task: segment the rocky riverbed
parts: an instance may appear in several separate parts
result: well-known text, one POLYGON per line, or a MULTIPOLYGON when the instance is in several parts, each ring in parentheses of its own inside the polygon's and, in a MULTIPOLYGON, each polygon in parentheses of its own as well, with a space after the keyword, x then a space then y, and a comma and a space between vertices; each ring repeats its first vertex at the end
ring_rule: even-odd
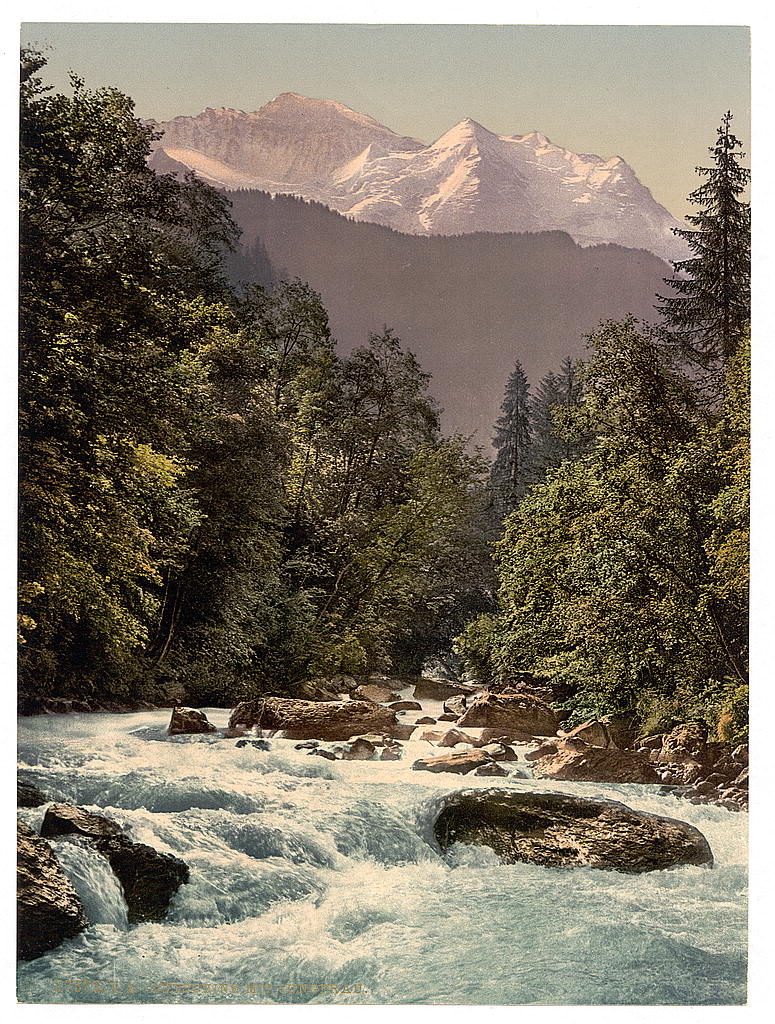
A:
MULTIPOLYGON (((563 737, 547 731, 557 722, 534 699, 452 694, 437 686, 412 688, 395 681, 373 692, 354 694, 364 729, 356 740, 340 725, 348 708, 332 716, 334 731, 320 736, 321 709, 273 705, 176 716, 190 731, 169 731, 170 711, 36 716, 20 720, 21 820, 50 847, 83 910, 86 927, 19 967, 19 997, 26 1002, 82 1002, 631 1003, 735 1004, 745 1000, 746 815, 717 803, 675 799, 663 776, 688 763, 731 773, 745 752, 709 750, 706 736, 663 737, 623 749, 611 744, 611 728, 563 737), (184 866, 160 919, 133 920, 110 862, 68 823, 84 820, 61 804, 98 815, 119 830, 122 849, 133 843, 184 866), (606 768, 630 772, 642 765, 648 781, 583 781, 606 768), (654 861, 644 843, 667 839, 679 859, 654 861), (685 760, 658 761, 664 751, 685 760), (38 807, 31 785, 44 794, 38 807), (452 757, 455 768, 437 766, 452 757)), ((79 915, 71 899, 65 908, 73 922, 79 915)))

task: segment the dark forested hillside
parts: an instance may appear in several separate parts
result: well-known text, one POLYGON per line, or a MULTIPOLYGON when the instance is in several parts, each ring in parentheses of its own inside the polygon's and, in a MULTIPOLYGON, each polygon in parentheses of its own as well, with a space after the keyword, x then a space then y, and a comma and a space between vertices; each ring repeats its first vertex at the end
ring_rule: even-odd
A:
POLYGON ((653 319, 655 296, 669 267, 651 253, 608 245, 581 249, 565 233, 511 234, 477 234, 427 237, 404 235, 376 225, 353 222, 323 206, 291 197, 251 191, 230 192, 233 217, 243 231, 242 243, 250 249, 259 240, 257 264, 242 258, 235 263, 236 276, 267 281, 267 257, 276 279, 299 276, 319 292, 329 313, 333 333, 346 351, 389 323, 433 376, 433 391, 445 412, 444 427, 468 434, 477 431, 479 442, 488 442, 497 416, 503 383, 518 358, 531 382, 536 382, 568 355, 582 354, 584 333, 592 331, 601 319, 629 314, 653 319))

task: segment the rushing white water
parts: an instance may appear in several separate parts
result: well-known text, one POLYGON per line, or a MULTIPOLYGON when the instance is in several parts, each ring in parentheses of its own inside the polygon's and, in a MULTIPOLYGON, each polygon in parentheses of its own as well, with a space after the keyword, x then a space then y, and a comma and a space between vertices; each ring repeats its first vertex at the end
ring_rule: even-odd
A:
MULTIPOLYGON (((516 1004, 735 1004, 745 1001, 746 943, 746 815, 657 794, 658 787, 569 783, 510 778, 478 778, 411 771, 414 759, 436 751, 428 742, 406 741, 401 762, 329 761, 294 748, 294 741, 272 738, 267 753, 220 735, 165 737, 169 711, 136 714, 44 716, 20 720, 19 768, 52 799, 70 801, 112 817, 136 840, 183 858, 191 869, 191 881, 179 889, 165 921, 127 927, 124 900, 99 863, 77 843, 58 840, 56 853, 85 902, 90 928, 35 961, 19 965, 19 999, 34 1002, 126 1002, 516 1004), (440 798, 454 790, 491 786, 558 791, 618 799, 634 808, 684 819, 702 830, 713 850, 716 865, 630 875, 584 868, 561 870, 525 864, 503 865, 487 848, 458 846, 442 857, 431 832, 440 798)), ((30 825, 39 827, 45 808, 19 812, 30 825)), ((210 721, 225 726, 228 711, 208 708, 210 721)), ((441 705, 423 701, 424 710, 406 717, 440 713, 441 705)))

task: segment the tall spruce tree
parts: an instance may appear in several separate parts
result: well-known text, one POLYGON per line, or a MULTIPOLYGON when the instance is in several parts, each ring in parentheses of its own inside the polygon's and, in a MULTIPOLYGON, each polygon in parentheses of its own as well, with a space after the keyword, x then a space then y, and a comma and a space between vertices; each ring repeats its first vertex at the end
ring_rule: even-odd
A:
POLYGON ((701 209, 687 219, 693 229, 674 229, 675 234, 686 240, 693 253, 690 257, 672 264, 677 277, 664 280, 677 294, 658 297, 661 304, 657 308, 664 319, 668 336, 692 362, 706 368, 727 360, 733 355, 745 333, 750 314, 750 205, 740 199, 750 179, 750 170, 739 164, 743 157, 742 144, 731 131, 732 113, 726 112, 717 131, 717 142, 709 151, 713 158, 713 167, 696 167, 696 172, 706 180, 687 199, 701 209))
POLYGON ((562 428, 563 410, 581 407, 583 400, 583 391, 578 367, 570 357, 566 357, 563 361, 559 372, 550 372, 543 377, 529 404, 531 434, 531 482, 542 482, 548 469, 558 466, 564 461, 579 459, 589 447, 589 434, 562 428))
POLYGON ((517 361, 506 385, 500 416, 496 423, 493 444, 497 453, 491 471, 490 481, 493 505, 498 513, 503 516, 508 515, 514 508, 524 493, 529 481, 531 434, 529 411, 530 406, 529 385, 521 363, 517 361))

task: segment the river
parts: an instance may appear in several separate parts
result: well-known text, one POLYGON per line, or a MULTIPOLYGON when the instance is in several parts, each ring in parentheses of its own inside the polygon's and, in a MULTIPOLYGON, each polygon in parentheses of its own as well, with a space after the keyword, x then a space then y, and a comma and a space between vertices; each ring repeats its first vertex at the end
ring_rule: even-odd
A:
MULTIPOLYGON (((133 839, 183 858, 192 870, 190 882, 180 888, 164 922, 127 926, 123 894, 101 856, 69 839, 54 842, 60 862, 81 896, 91 924, 82 934, 18 969, 18 996, 24 1002, 542 1004, 737 1004, 745 1001, 746 943, 747 815, 659 795, 655 786, 589 784, 510 778, 475 778, 410 770, 415 758, 443 752, 418 739, 405 742, 402 761, 329 761, 296 749, 294 740, 272 738, 267 753, 217 735, 166 737, 169 710, 129 714, 53 715, 19 720, 19 768, 51 798, 78 804, 116 819, 133 839), (688 867, 635 875, 580 868, 561 870, 526 864, 504 865, 487 848, 456 846, 444 857, 434 845, 432 827, 440 800, 453 790, 492 786, 547 790, 612 798, 638 809, 683 819, 701 830, 714 850, 714 868, 688 867)), ((18 812, 38 830, 46 807, 18 812)), ((206 709, 210 722, 225 727, 228 709, 206 709)), ((424 700, 423 710, 404 717, 440 714, 441 705, 424 700)))

